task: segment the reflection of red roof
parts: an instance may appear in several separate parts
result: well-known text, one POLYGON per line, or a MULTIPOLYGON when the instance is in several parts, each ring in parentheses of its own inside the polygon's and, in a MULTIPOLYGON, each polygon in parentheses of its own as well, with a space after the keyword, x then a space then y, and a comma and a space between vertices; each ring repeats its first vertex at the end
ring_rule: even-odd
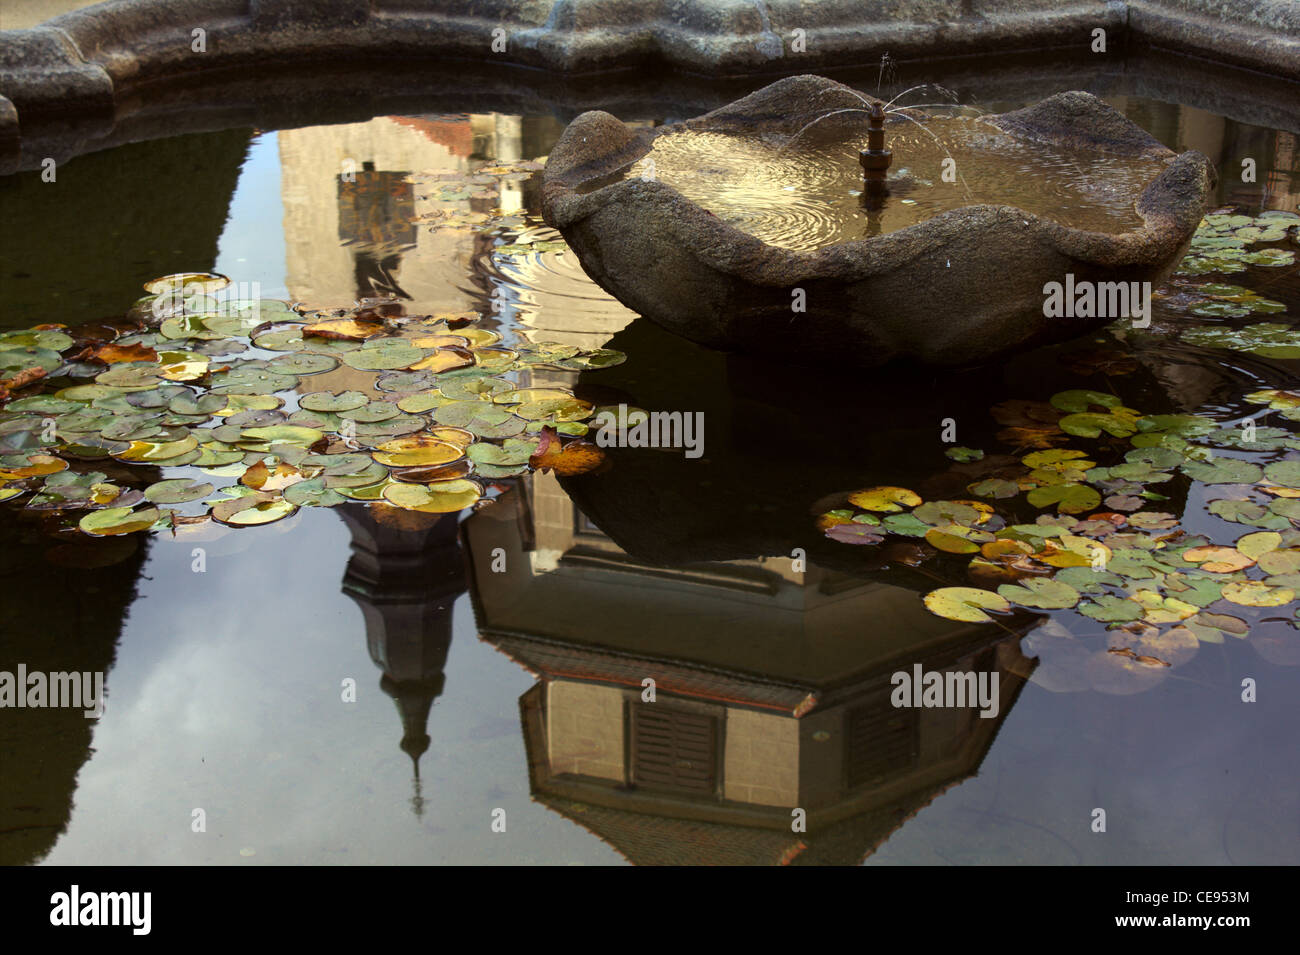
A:
POLYGON ((591 647, 576 648, 562 643, 519 635, 493 634, 484 631, 482 637, 511 659, 533 673, 549 679, 573 679, 640 688, 646 675, 653 674, 658 691, 718 702, 774 711, 800 718, 816 706, 818 700, 811 687, 778 682, 674 661, 591 647))
POLYGON ((468 157, 472 150, 473 133, 468 117, 457 118, 429 119, 418 117, 394 116, 388 118, 395 123, 417 131, 430 141, 446 146, 454 156, 468 157))

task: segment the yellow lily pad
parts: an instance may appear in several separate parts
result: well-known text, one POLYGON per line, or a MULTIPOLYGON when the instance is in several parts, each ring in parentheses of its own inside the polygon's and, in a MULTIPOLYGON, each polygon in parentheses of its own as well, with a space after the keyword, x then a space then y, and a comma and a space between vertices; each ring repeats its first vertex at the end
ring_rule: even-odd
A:
POLYGON ((464 448, 425 433, 406 436, 389 441, 377 446, 373 455, 375 461, 386 466, 395 467, 428 466, 448 463, 464 456, 464 448))
POLYGON ((914 492, 904 488, 888 486, 878 486, 860 490, 848 495, 849 502, 865 510, 880 512, 899 512, 905 507, 914 507, 922 504, 922 498, 914 492))
POLYGON ((1289 588, 1271 586, 1264 582, 1256 581, 1241 581, 1225 585, 1223 589, 1223 597, 1232 602, 1243 606, 1260 607, 1275 607, 1284 605, 1295 599, 1296 594, 1294 590, 1289 588))
POLYGON ((993 621, 986 610, 1005 613, 1010 611, 1011 607, 1008 601, 998 594, 978 588, 958 587, 947 587, 932 591, 924 597, 924 604, 930 612, 947 619, 964 622, 980 623, 993 621))
POLYGON ((428 513, 454 513, 472 505, 483 495, 482 487, 474 481, 460 479, 424 484, 392 483, 383 490, 383 499, 400 508, 428 513))

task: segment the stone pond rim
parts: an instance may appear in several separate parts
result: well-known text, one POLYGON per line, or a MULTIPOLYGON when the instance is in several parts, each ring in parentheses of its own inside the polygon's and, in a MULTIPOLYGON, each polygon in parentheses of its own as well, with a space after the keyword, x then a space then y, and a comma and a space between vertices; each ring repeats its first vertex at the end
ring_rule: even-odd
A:
MULTIPOLYGON (((1153 160, 1153 178, 1133 200, 1143 226, 1117 235, 1081 231, 1009 206, 972 204, 895 232, 801 252, 771 246, 721 220, 661 181, 617 178, 622 169, 648 152, 656 136, 674 127, 630 128, 603 110, 582 113, 563 132, 543 170, 542 208, 546 221, 560 231, 594 281, 630 308, 678 335, 712 348, 864 368, 903 358, 939 365, 976 364, 1027 348, 1076 338, 1114 320, 1044 317, 1044 285, 1050 281, 1158 282, 1180 261, 1208 204, 1217 175, 1208 158, 1193 150, 1177 155, 1094 95, 1078 91, 1057 94, 1025 109, 983 117, 1011 136, 1045 144, 1153 160), (795 288, 804 289, 807 312, 791 311, 795 288)), ((806 75, 787 78, 686 123, 691 129, 751 136, 788 136, 836 106, 862 106, 857 92, 830 79, 806 75)))

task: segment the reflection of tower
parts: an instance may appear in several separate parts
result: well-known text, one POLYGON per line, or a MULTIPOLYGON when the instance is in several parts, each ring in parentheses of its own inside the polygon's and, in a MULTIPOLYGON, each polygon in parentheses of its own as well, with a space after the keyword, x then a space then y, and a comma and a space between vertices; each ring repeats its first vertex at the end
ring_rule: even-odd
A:
POLYGON ((353 247, 358 298, 387 295, 410 299, 411 295, 401 288, 395 274, 401 260, 401 252, 416 247, 414 191, 407 171, 376 171, 372 161, 364 161, 362 171, 341 173, 338 180, 339 238, 343 245, 353 247))
POLYGON ((459 526, 454 516, 431 517, 417 526, 387 524, 376 519, 375 512, 363 505, 346 505, 337 509, 352 534, 352 551, 341 589, 360 606, 366 623, 368 651, 373 662, 384 672, 379 687, 393 699, 404 727, 400 748, 413 759, 415 786, 413 806, 418 816, 422 809, 419 778, 419 758, 431 744, 426 729, 430 708, 443 690, 445 665, 452 635, 452 606, 466 586, 458 535, 459 526))

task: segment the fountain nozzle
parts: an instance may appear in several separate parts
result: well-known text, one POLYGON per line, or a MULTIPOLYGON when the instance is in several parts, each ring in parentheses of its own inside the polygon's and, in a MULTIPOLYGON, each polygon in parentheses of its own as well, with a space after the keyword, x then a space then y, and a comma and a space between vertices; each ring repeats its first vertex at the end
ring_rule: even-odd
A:
POLYGON ((886 194, 885 179, 886 172, 892 161, 892 151, 884 146, 884 110, 881 103, 872 103, 869 111, 868 146, 859 152, 859 160, 863 170, 864 182, 864 193, 871 198, 880 198, 886 194))

